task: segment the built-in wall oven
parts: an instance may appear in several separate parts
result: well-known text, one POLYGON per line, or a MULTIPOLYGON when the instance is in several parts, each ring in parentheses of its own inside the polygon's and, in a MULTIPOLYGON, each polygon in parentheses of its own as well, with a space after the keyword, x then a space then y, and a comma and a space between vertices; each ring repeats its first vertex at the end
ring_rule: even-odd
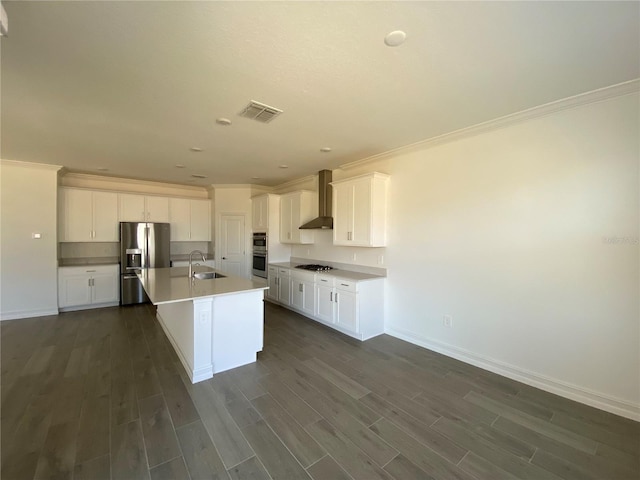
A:
POLYGON ((267 266, 268 262, 267 241, 267 234, 264 232, 255 232, 253 235, 253 244, 252 267, 252 274, 258 277, 267 279, 267 266))

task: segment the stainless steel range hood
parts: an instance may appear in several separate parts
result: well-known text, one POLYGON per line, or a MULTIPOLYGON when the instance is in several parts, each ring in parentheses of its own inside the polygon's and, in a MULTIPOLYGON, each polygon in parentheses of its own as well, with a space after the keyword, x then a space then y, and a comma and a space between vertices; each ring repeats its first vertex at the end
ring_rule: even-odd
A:
POLYGON ((332 206, 332 187, 330 184, 332 180, 332 171, 328 170, 320 170, 318 178, 319 210, 319 216, 316 218, 299 227, 301 229, 333 229, 332 206))

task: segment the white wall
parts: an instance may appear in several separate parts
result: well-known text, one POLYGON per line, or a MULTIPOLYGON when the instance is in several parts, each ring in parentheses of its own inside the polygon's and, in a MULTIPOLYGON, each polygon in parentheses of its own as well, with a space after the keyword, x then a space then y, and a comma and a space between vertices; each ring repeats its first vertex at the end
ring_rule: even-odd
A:
POLYGON ((57 171, 60 167, 15 162, 1 161, 0 169, 0 319, 20 318, 53 314, 58 313, 57 290, 57 224, 57 171), (32 233, 41 233, 41 239, 32 239, 32 233))
MULTIPOLYGON (((639 210, 639 97, 632 94, 559 112, 506 127, 347 170, 334 170, 334 179, 350 177, 370 170, 391 174, 390 193, 389 245, 383 250, 388 271, 386 319, 389 333, 558 393, 629 416, 640 417, 639 210), (442 327, 442 315, 453 315, 453 329, 442 327), (605 236, 623 239, 618 243, 605 243, 605 236)), ((322 236, 318 246, 296 246, 291 255, 330 260, 334 254, 343 259, 352 251, 366 264, 375 265, 376 256, 367 249, 336 248, 322 236)))

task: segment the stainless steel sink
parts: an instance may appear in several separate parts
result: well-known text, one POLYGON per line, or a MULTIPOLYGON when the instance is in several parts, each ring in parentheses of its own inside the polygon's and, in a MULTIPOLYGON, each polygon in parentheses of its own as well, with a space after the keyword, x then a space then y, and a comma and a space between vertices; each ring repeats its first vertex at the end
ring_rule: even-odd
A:
POLYGON ((221 278, 225 278, 227 277, 216 272, 198 272, 200 273, 195 273, 194 272, 193 277, 197 279, 210 279, 221 278))

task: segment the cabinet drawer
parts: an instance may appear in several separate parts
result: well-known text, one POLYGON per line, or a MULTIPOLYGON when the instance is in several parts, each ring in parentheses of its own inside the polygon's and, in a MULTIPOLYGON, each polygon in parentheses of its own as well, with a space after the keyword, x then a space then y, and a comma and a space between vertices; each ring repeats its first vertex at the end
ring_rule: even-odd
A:
POLYGON ((356 292, 357 290, 357 282, 345 280, 338 278, 335 281, 335 286, 337 289, 352 292, 356 292))
POLYGON ((102 274, 118 274, 119 270, 119 265, 97 265, 93 266, 89 265, 85 266, 73 266, 59 267, 59 271, 61 275, 69 275, 88 274, 90 275, 95 273, 102 274))
POLYGON ((276 275, 278 271, 278 268, 276 267, 269 266, 268 269, 268 273, 271 275, 276 275))
POLYGON ((286 268, 278 268, 278 272, 279 276, 290 276, 290 270, 286 268))
POLYGON ((333 287, 335 284, 336 279, 332 276, 323 275, 319 274, 316 278, 316 282, 320 285, 328 286, 329 287, 333 287))

